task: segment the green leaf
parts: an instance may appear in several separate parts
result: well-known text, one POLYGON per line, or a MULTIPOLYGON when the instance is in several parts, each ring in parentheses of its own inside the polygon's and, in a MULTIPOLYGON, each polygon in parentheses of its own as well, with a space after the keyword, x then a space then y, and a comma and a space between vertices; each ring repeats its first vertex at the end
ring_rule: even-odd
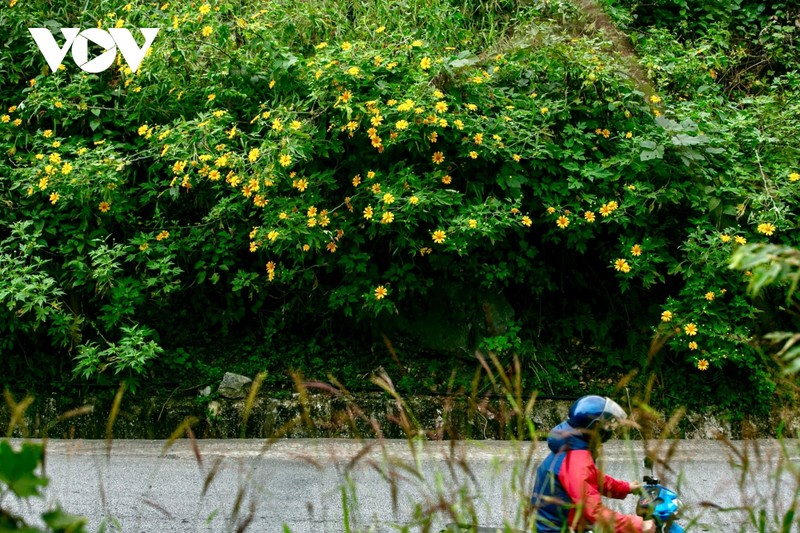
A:
POLYGON ((48 485, 48 480, 35 474, 35 470, 42 460, 43 450, 41 445, 32 443, 23 443, 19 452, 15 452, 8 441, 1 441, 0 446, 0 482, 5 483, 12 492, 19 497, 24 498, 41 495, 38 488, 48 485))
POLYGON ((41 515, 43 520, 55 533, 81 533, 85 532, 85 527, 87 523, 87 518, 68 513, 59 508, 41 515))

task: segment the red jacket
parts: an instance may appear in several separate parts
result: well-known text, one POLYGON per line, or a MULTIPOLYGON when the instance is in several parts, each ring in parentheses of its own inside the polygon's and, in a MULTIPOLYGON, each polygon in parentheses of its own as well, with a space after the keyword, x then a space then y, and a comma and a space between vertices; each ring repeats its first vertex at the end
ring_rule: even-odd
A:
POLYGON ((643 518, 635 515, 623 515, 604 506, 600 495, 618 499, 623 499, 631 493, 629 482, 615 479, 607 475, 602 475, 588 450, 572 450, 567 452, 558 475, 559 481, 574 504, 569 513, 568 523, 579 532, 591 524, 613 525, 614 533, 638 533, 642 531, 643 518))
POLYGON ((644 518, 633 515, 624 515, 611 510, 603 505, 601 496, 623 499, 631 493, 630 484, 601 474, 596 465, 585 436, 575 430, 565 422, 552 430, 546 441, 551 452, 539 466, 536 472, 531 504, 536 516, 536 533, 560 533, 569 529, 581 531, 595 524, 613 527, 614 533, 641 533, 644 518))

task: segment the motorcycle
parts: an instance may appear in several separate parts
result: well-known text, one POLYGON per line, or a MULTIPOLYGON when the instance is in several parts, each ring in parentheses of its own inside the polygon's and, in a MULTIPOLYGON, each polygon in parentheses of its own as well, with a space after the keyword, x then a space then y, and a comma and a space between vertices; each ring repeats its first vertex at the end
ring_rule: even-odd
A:
POLYGON ((653 519, 656 523, 656 532, 661 533, 682 533, 686 530, 675 521, 679 518, 682 504, 678 497, 677 493, 661 485, 658 479, 648 476, 644 476, 643 480, 645 484, 641 489, 642 493, 637 503, 636 514, 646 519, 653 519))
MULTIPOLYGON (((651 476, 643 476, 644 485, 640 490, 640 495, 636 507, 636 514, 646 520, 651 519, 655 521, 657 533, 684 533, 685 529, 676 522, 680 515, 682 504, 676 492, 660 484, 660 480, 651 476)), ((524 532, 504 527, 483 527, 474 525, 449 523, 441 533, 524 533, 524 532)), ((648 457, 644 462, 646 467, 652 471, 652 462, 648 457)))

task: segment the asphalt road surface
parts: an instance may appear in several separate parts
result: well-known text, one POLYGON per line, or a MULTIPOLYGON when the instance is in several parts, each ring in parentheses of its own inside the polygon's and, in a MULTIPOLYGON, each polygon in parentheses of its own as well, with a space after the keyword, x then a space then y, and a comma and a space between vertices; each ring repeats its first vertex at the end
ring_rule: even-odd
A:
MULTIPOLYGON (((178 440, 167 448, 164 441, 113 441, 110 451, 104 441, 48 441, 45 472, 51 479, 44 501, 16 508, 31 520, 44 508, 60 503, 67 511, 89 517, 89 532, 97 531, 104 522, 108 531, 141 532, 247 531, 284 533, 438 531, 448 522, 476 520, 484 526, 521 526, 521 509, 530 488, 532 470, 547 452, 543 444, 484 441, 467 443, 429 442, 412 446, 405 441, 320 440, 261 441, 251 440, 200 441, 178 440)), ((779 524, 800 500, 800 441, 743 441, 724 443, 717 440, 649 442, 647 447, 659 461, 653 474, 679 493, 685 509, 681 523, 691 532, 800 532, 800 516, 784 531, 779 524)), ((605 471, 615 477, 632 480, 650 473, 642 466, 645 442, 613 441, 604 446, 605 471)), ((635 508, 635 497, 620 501, 608 500, 609 506, 630 514, 635 508)))

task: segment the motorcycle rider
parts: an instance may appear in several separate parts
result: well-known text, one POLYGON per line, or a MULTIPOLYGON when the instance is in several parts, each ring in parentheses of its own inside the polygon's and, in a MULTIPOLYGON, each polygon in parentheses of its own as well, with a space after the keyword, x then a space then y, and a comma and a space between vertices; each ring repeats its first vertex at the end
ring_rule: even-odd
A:
POLYGON ((656 533, 656 522, 637 516, 618 513, 604 506, 600 495, 621 499, 642 487, 642 483, 617 480, 599 471, 594 461, 601 448, 601 443, 607 441, 620 421, 626 418, 626 413, 618 404, 609 398, 589 394, 575 401, 570 408, 568 419, 551 430, 547 442, 551 452, 537 468, 531 502, 537 533, 562 533, 568 531, 583 532, 593 527, 597 531, 612 531, 616 533, 656 533))

